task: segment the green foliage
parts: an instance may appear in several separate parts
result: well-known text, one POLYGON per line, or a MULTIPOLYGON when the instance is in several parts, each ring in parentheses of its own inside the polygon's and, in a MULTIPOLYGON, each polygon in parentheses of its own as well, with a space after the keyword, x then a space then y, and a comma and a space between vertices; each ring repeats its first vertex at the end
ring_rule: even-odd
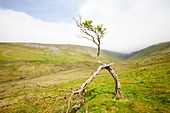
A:
POLYGON ((94 30, 93 29, 92 21, 93 22, 92 20, 85 20, 87 21, 83 22, 83 27, 84 27, 90 30, 94 30))
POLYGON ((82 26, 88 30, 93 32, 96 33, 100 34, 102 38, 103 36, 104 38, 104 35, 106 32, 105 33, 106 29, 107 28, 103 28, 103 24, 97 25, 96 26, 92 24, 94 22, 91 20, 85 20, 82 24, 82 26))

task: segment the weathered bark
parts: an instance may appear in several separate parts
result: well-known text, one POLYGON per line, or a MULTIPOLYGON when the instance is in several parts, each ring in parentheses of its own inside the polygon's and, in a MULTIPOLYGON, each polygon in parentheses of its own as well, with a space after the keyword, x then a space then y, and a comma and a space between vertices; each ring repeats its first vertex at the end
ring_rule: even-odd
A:
POLYGON ((109 66, 104 68, 107 69, 110 73, 114 79, 115 81, 115 85, 116 83, 115 88, 115 94, 117 99, 119 96, 120 96, 124 98, 124 97, 121 91, 121 86, 117 73, 109 66))
POLYGON ((106 69, 107 69, 114 79, 115 81, 115 94, 117 99, 119 96, 124 97, 121 91, 121 85, 117 74, 110 66, 114 64, 107 64, 109 65, 103 64, 105 65, 100 65, 95 73, 93 73, 93 74, 85 83, 84 82, 80 88, 81 89, 86 89, 88 85, 92 82, 101 70, 105 68, 106 69))
POLYGON ((68 105, 67 112, 65 113, 69 113, 72 96, 75 94, 77 94, 84 100, 86 99, 81 95, 86 92, 85 91, 85 90, 91 82, 92 82, 102 69, 107 69, 110 73, 114 79, 116 84, 115 87, 115 95, 117 99, 119 96, 124 97, 122 93, 121 92, 121 87, 119 79, 117 74, 116 73, 110 66, 114 64, 112 63, 107 65, 105 64, 101 65, 97 68, 96 72, 94 72, 92 76, 87 80, 85 80, 87 81, 83 83, 77 91, 73 91, 68 100, 68 105))
POLYGON ((82 85, 80 88, 80 89, 84 88, 83 89, 87 88, 87 87, 95 78, 98 74, 104 67, 103 65, 102 65, 98 67, 96 72, 94 72, 92 76, 84 83, 82 85))
POLYGON ((101 66, 99 66, 96 71, 97 72, 94 72, 92 76, 85 82, 83 83, 77 91, 73 91, 72 94, 71 94, 69 99, 68 100, 68 107, 66 113, 69 113, 70 108, 71 100, 74 94, 78 94, 80 97, 84 99, 84 97, 82 95, 87 87, 95 78, 98 74, 104 67, 102 64, 101 66))

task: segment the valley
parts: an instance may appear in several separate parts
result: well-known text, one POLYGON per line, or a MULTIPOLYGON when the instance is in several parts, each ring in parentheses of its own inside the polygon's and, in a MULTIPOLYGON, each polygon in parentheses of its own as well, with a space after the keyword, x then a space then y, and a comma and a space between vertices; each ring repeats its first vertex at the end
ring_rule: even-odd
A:
MULTIPOLYGON (((16 113, 20 112, 25 113, 35 113, 39 112, 61 113, 65 112, 67 105, 67 100, 70 94, 69 91, 79 88, 83 82, 87 80, 100 64, 95 60, 96 50, 97 49, 90 47, 71 45, 60 45, 21 43, 0 43, 0 112, 5 113, 16 113)), ((113 68, 115 69, 119 76, 125 98, 114 100, 114 81, 107 71, 103 70, 89 86, 87 90, 87 95, 85 96, 87 100, 87 104, 78 111, 83 113, 88 108, 89 113, 115 113, 117 112, 122 113, 139 112, 143 113, 148 112, 159 112, 166 113, 170 112, 170 82, 169 84, 170 76, 170 42, 166 42, 164 43, 156 44, 142 50, 129 54, 125 54, 104 50, 102 50, 101 57, 102 61, 109 63, 114 62, 113 68)))

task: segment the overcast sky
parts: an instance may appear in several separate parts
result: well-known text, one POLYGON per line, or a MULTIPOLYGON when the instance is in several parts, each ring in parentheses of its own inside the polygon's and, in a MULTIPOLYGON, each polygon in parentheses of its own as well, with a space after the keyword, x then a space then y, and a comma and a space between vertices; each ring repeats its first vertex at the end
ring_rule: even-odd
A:
POLYGON ((170 41, 170 0, 0 0, 0 42, 34 42, 43 43, 66 44, 74 44, 91 46, 95 47, 91 41, 87 40, 75 36, 81 34, 79 30, 76 26, 74 21, 72 18, 81 13, 83 20, 89 19, 94 21, 95 24, 103 24, 107 29, 107 33, 102 40, 102 49, 106 49, 114 51, 127 53, 139 50, 151 45, 154 44, 167 41, 170 41))

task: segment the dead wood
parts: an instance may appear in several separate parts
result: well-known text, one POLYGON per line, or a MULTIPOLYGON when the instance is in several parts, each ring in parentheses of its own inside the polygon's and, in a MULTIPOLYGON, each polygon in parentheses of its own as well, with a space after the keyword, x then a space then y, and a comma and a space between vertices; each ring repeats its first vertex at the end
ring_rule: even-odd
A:
MULTIPOLYGON (((73 95, 77 94, 79 95, 82 100, 83 98, 83 102, 85 102, 85 99, 83 95, 85 92, 85 90, 91 82, 92 82, 102 69, 107 69, 111 75, 112 75, 114 79, 116 84, 115 87, 115 92, 116 98, 123 97, 124 97, 122 93, 121 92, 121 87, 120 82, 118 78, 118 75, 116 73, 110 66, 114 64, 112 63, 107 65, 105 64, 101 65, 97 68, 96 72, 94 72, 90 78, 86 80, 87 81, 83 83, 78 90, 72 92, 68 100, 68 107, 66 113, 69 113, 70 108, 71 104, 71 102, 73 95)), ((81 107, 81 105, 78 106, 81 107)))

